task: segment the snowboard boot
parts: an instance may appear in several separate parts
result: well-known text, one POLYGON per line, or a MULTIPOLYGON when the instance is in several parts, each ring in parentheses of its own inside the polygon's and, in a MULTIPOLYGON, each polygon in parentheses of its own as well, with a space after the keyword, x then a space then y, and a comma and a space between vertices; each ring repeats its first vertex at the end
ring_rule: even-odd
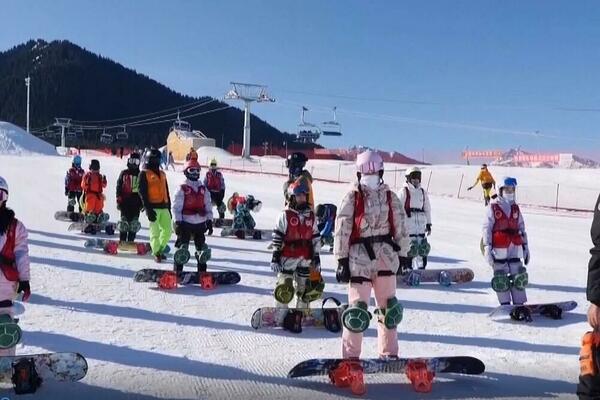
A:
POLYGON ((540 314, 543 316, 557 320, 562 319, 562 309, 556 305, 545 305, 540 307, 540 314))
POLYGON ((259 230, 254 230, 252 233, 252 238, 255 240, 261 240, 262 238, 262 232, 259 230))
POLYGON ((13 364, 13 369, 12 382, 14 386, 14 390, 16 394, 26 394, 35 393, 42 383, 42 379, 39 377, 35 367, 34 359, 24 358, 13 364))
POLYGON ((582 337, 582 345, 580 351, 579 361, 580 365, 580 376, 591 375, 597 375, 600 368, 599 362, 600 360, 600 333, 591 331, 589 331, 582 337))
POLYGON ((172 271, 166 271, 161 277, 158 282, 158 286, 160 289, 169 290, 176 289, 177 287, 177 273, 172 271))
POLYGON ((413 360, 408 363, 406 367, 406 374, 412 385, 415 391, 421 393, 427 393, 431 391, 432 387, 432 383, 435 376, 434 372, 428 370, 427 365, 424 361, 417 360, 413 360))
POLYGON ((119 241, 122 242, 126 242, 128 239, 128 233, 129 232, 118 229, 120 230, 119 237, 119 241))
POLYGON ((368 312, 368 307, 366 303, 361 301, 357 301, 345 310, 342 314, 342 322, 345 328, 354 333, 360 333, 365 331, 368 327, 372 316, 370 312, 368 312))
POLYGON ((532 319, 530 311, 527 307, 521 305, 516 307, 510 312, 510 316, 512 320, 519 321, 532 322, 532 319))
POLYGON ((0 349, 9 349, 17 345, 20 341, 22 334, 21 328, 19 326, 11 316, 7 314, 2 314, 0 317, 0 349))
POLYGON ((284 318, 283 323, 283 328, 293 333, 302 333, 302 321, 303 315, 302 311, 296 310, 289 310, 284 318))
POLYGON ((438 278, 438 283, 443 286, 447 287, 451 286, 452 282, 452 278, 451 274, 447 271, 441 271, 438 278))
POLYGON ((425 255, 423 258, 422 256, 422 265, 421 269, 425 269, 427 265, 428 259, 427 255, 426 257, 425 255))
POLYGON ((241 229, 239 229, 234 232, 235 236, 239 239, 245 239, 245 230, 241 229))
POLYGON ((350 359, 350 360, 341 361, 338 366, 329 371, 329 375, 330 381, 338 388, 350 387, 353 394, 362 395, 366 393, 366 387, 364 383, 363 370, 362 366, 359 361, 350 359))
POLYGON ((105 228, 105 233, 110 236, 114 235, 115 231, 115 228, 113 224, 107 224, 105 228))
POLYGON ((91 234, 94 235, 97 233, 96 226, 92 224, 88 224, 84 229, 83 232, 87 234, 91 234))
POLYGON ((127 242, 134 243, 136 238, 137 232, 133 232, 129 231, 131 232, 127 232, 127 242))

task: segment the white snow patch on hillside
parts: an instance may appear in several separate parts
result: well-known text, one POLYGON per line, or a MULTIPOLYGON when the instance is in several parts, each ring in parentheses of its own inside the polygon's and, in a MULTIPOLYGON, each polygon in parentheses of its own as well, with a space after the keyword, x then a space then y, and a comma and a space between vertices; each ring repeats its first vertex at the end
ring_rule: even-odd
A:
POLYGON ((57 153, 55 148, 50 144, 38 138, 19 127, 11 123, 0 121, 0 154, 21 155, 33 155, 37 154, 48 155, 56 155, 57 153))

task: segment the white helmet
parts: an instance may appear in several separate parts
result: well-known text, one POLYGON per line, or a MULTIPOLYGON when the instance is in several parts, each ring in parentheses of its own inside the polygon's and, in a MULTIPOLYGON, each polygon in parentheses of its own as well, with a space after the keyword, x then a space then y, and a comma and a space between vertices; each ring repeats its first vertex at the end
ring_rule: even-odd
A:
POLYGON ((356 162, 357 171, 362 174, 375 174, 379 172, 384 170, 384 163, 382 158, 380 154, 370 150, 364 152, 357 155, 356 162))
POLYGON ((414 166, 413 167, 406 169, 405 173, 405 177, 409 177, 410 175, 414 173, 419 175, 420 177, 421 171, 418 167, 414 166))
POLYGON ((4 178, 0 176, 0 203, 4 202, 8 200, 8 196, 9 190, 8 184, 4 178))

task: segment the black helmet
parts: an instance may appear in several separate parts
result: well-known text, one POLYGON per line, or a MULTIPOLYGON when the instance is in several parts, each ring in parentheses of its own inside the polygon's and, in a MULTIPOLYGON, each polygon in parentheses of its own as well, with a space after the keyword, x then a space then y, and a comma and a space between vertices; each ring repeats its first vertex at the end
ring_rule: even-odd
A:
POLYGON ((305 165, 308 160, 307 156, 304 153, 300 152, 295 152, 287 156, 286 163, 287 164, 285 164, 288 169, 299 168, 303 169, 305 165))
POLYGON ((146 165, 151 168, 158 168, 160 165, 161 155, 160 151, 154 148, 147 150, 145 154, 146 165))
POLYGON ((129 156, 127 163, 128 168, 133 169, 138 169, 140 164, 140 154, 136 152, 132 152, 129 156))
POLYGON ((100 165, 99 160, 95 159, 92 159, 90 163, 89 169, 93 171, 99 171, 100 169, 100 165))

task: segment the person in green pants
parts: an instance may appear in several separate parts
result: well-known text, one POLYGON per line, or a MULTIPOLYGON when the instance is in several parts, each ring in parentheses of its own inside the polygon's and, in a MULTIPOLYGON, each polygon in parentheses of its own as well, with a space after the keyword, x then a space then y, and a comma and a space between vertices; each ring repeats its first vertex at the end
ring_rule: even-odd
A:
POLYGON ((150 225, 150 244, 155 261, 159 263, 166 258, 165 251, 167 244, 171 237, 172 229, 171 203, 166 176, 164 172, 160 170, 161 154, 159 150, 153 148, 147 151, 145 155, 146 162, 139 176, 139 193, 143 203, 150 225))

